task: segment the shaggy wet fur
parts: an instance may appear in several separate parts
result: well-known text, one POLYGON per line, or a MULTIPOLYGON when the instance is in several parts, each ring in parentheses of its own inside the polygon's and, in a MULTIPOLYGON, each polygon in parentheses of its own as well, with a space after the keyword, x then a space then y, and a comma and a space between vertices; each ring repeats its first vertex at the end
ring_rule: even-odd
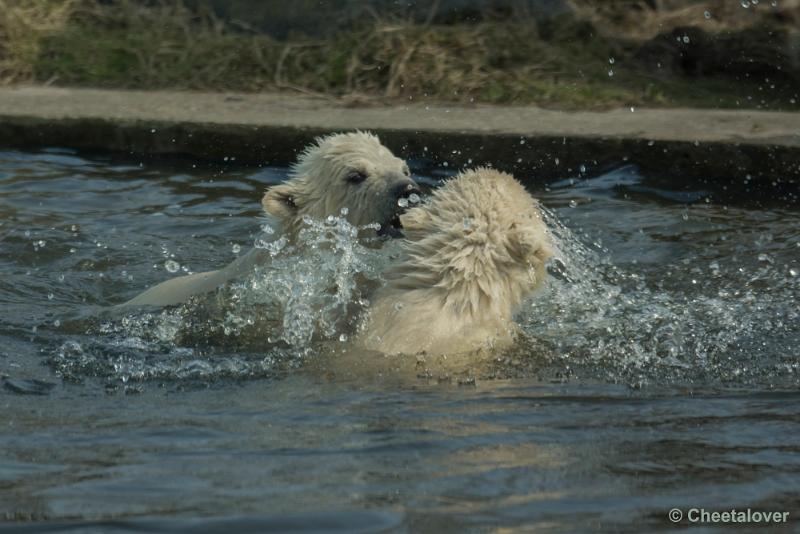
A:
POLYGON ((506 347, 511 344, 518 328, 512 317, 522 301, 542 283, 546 276, 545 263, 552 253, 549 235, 536 202, 511 175, 485 168, 464 172, 441 187, 425 205, 410 210, 401 217, 405 233, 404 258, 387 273, 387 284, 376 295, 357 343, 364 348, 388 354, 405 354, 452 355, 506 347))
MULTIPOLYGON (((386 228, 398 217, 398 196, 404 192, 416 191, 416 184, 410 179, 408 165, 382 145, 377 137, 367 132, 353 132, 320 137, 301 154, 287 182, 271 187, 262 198, 263 209, 279 229, 272 236, 295 240, 305 218, 322 219, 330 215, 338 216, 343 213, 351 224, 361 226, 374 223, 386 228)), ((222 269, 174 278, 153 287, 121 306, 165 306, 183 303, 193 296, 213 291, 233 279, 250 273, 256 265, 269 261, 269 254, 260 249, 253 249, 222 269)))
POLYGON ((374 135, 363 132, 338 134, 318 139, 316 144, 307 147, 293 167, 290 180, 269 189, 262 200, 265 211, 283 222, 285 231, 294 235, 302 225, 303 216, 321 220, 329 215, 339 215, 342 209, 348 209, 346 217, 351 224, 361 226, 373 223, 385 223, 397 213, 397 197, 391 193, 397 187, 417 188, 411 179, 407 164, 392 154, 374 135))

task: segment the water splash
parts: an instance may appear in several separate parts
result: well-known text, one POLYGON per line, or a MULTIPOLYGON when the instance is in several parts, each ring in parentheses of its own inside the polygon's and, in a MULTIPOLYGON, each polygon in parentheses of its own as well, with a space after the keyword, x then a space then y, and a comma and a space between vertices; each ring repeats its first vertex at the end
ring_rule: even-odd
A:
POLYGON ((378 283, 386 256, 377 249, 378 240, 362 236, 368 233, 374 235, 377 225, 357 227, 350 224, 343 215, 320 221, 305 217, 296 242, 292 245, 284 236, 276 239, 270 227, 255 238, 256 253, 262 262, 251 274, 212 294, 191 299, 188 303, 156 312, 131 312, 123 317, 104 320, 85 332, 100 340, 80 343, 74 340, 64 343, 50 359, 55 369, 65 377, 95 375, 127 382, 133 380, 203 378, 230 376, 265 376, 279 369, 298 365, 312 348, 312 342, 327 340, 344 342, 355 327, 360 313, 367 304, 366 291, 378 283), (237 356, 228 355, 233 347, 237 356))
POLYGON ((800 313, 796 305, 800 285, 788 266, 764 260, 750 269, 731 263, 722 266, 716 261, 702 267, 687 259, 653 277, 617 267, 609 260, 608 252, 599 242, 587 244, 560 222, 553 212, 545 210, 545 218, 553 233, 565 276, 552 280, 545 290, 528 304, 518 318, 528 334, 555 346, 553 358, 559 366, 581 367, 593 377, 631 383, 677 381, 697 381, 705 384, 733 382, 740 384, 765 381, 796 383, 800 381, 800 367, 793 352, 800 341, 800 313))
POLYGON ((304 217, 296 246, 282 246, 270 249, 271 260, 268 265, 257 268, 253 275, 231 287, 230 300, 232 307, 225 315, 224 330, 226 335, 241 335, 245 328, 258 322, 257 314, 266 309, 279 313, 280 328, 269 336, 269 341, 280 340, 294 347, 308 347, 313 339, 337 339, 340 333, 354 327, 360 310, 367 305, 362 285, 370 280, 377 281, 380 276, 380 256, 374 248, 367 248, 358 235, 379 229, 378 225, 352 226, 343 215, 339 217, 330 216, 322 222, 304 217))

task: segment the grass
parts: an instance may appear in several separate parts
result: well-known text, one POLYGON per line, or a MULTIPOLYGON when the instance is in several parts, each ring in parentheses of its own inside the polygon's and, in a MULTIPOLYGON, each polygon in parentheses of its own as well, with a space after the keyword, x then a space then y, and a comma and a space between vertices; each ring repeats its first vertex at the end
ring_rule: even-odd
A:
POLYGON ((23 81, 29 81, 35 77, 36 65, 42 50, 43 36, 60 31, 68 24, 76 3, 71 0, 0 0, 0 82, 5 84, 23 81))
POLYGON ((442 101, 528 104, 571 109, 589 109, 628 106, 766 107, 772 109, 798 109, 797 87, 791 78, 765 90, 763 81, 745 77, 735 83, 720 78, 663 76, 646 71, 634 57, 640 41, 603 22, 602 13, 588 12, 582 17, 567 16, 544 23, 528 20, 503 20, 435 25, 398 20, 374 20, 350 27, 323 39, 292 34, 282 42, 261 34, 238 32, 204 9, 189 10, 180 0, 164 0, 144 6, 131 0, 117 0, 111 5, 89 0, 0 0, 0 83, 52 83, 60 85, 120 88, 261 91, 297 91, 337 98, 382 102, 433 100, 442 101))

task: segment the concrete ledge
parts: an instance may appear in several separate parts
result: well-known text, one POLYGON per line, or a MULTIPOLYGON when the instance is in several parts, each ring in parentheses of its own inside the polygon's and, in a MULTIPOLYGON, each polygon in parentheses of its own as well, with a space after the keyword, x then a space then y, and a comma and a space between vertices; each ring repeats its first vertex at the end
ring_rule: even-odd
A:
POLYGON ((703 187, 735 196, 746 195, 797 203, 800 190, 800 113, 676 109, 594 112, 564 112, 525 107, 458 106, 411 104, 407 106, 351 107, 321 98, 280 95, 118 91, 29 87, 0 90, 0 146, 22 148, 54 146, 84 149, 123 151, 139 157, 164 154, 180 154, 221 162, 226 156, 244 164, 287 163, 293 160, 296 152, 315 136, 334 131, 361 129, 377 132, 388 146, 404 157, 423 158, 456 167, 488 163, 514 172, 522 179, 534 183, 575 175, 583 165, 589 174, 625 162, 637 163, 649 178, 674 188, 703 187))

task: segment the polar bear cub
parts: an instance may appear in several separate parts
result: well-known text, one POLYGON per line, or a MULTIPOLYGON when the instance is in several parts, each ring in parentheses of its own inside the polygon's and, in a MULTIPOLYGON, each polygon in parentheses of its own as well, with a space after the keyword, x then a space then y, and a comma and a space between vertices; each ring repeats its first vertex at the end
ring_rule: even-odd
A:
POLYGON ((524 298, 531 294, 546 278, 546 261, 553 255, 551 241, 536 200, 510 175, 486 167, 463 172, 436 191, 427 203, 409 210, 401 218, 405 238, 402 257, 386 274, 387 283, 374 297, 357 342, 362 348, 388 353, 443 355, 473 352, 482 348, 500 349, 511 344, 518 329, 512 318, 524 298))
MULTIPOLYGON (((338 216, 343 212, 351 224, 358 226, 379 224, 378 235, 400 236, 400 215, 409 202, 398 202, 404 198, 414 200, 420 193, 416 183, 411 179, 408 165, 383 145, 375 135, 366 132, 336 133, 319 139, 303 151, 292 170, 288 181, 270 188, 263 197, 262 204, 266 213, 278 227, 275 236, 284 236, 291 241, 296 238, 305 218, 322 219, 330 215, 338 216)), ((255 266, 268 261, 269 253, 255 248, 221 270, 199 273, 170 279, 151 288, 127 302, 122 306, 165 306, 183 303, 192 296, 212 291, 232 280, 251 272, 255 266)))

